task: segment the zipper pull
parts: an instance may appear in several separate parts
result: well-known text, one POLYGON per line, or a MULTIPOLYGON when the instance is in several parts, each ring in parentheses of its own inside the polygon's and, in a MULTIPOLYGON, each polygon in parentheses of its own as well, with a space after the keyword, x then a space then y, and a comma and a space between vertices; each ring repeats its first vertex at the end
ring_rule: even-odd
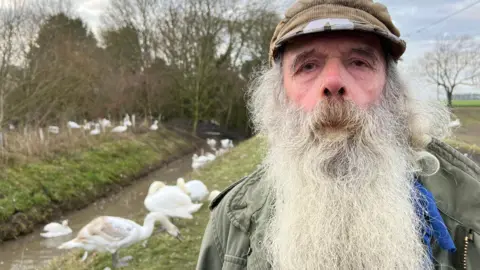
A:
POLYGON ((474 241, 473 229, 472 231, 470 228, 468 235, 468 240, 473 243, 474 241))

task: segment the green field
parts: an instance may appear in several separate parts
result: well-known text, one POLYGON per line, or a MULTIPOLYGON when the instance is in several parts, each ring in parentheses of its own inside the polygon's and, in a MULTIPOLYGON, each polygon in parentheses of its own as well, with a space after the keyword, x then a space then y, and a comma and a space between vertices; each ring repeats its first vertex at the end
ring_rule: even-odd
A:
MULTIPOLYGON (((127 249, 120 251, 120 257, 130 255, 134 258, 126 269, 140 269, 144 270, 155 269, 194 269, 196 265, 198 254, 204 231, 209 219, 208 201, 194 216, 192 220, 181 219, 175 222, 185 240, 181 242, 166 234, 155 234, 149 239, 147 247, 143 248, 141 244, 134 245, 127 249)), ((184 180, 197 179, 202 180, 210 190, 216 189, 221 190, 254 170, 261 161, 264 151, 261 137, 255 137, 236 146, 233 150, 218 158, 198 172, 186 176, 184 180)), ((89 256, 84 263, 79 261, 84 251, 73 251, 68 255, 54 260, 45 269, 67 269, 71 270, 90 269, 103 269, 111 266, 111 254, 99 254, 95 256, 89 256)), ((142 209, 136 221, 142 224, 147 209, 142 209)))
POLYGON ((452 103, 453 107, 480 107, 480 100, 453 100, 452 103))

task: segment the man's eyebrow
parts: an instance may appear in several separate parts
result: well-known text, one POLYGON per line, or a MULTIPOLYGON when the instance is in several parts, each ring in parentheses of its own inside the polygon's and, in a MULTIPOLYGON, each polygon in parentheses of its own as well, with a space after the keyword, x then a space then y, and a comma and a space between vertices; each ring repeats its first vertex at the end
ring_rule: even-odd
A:
POLYGON ((296 67, 297 63, 302 62, 306 59, 310 57, 310 56, 315 54, 316 52, 315 48, 311 49, 307 51, 304 51, 296 55, 292 63, 291 67, 291 71, 294 72, 296 67))
MULTIPOLYGON (((360 47, 355 47, 350 49, 350 51, 346 54, 358 54, 363 56, 369 59, 375 63, 379 61, 379 59, 374 48, 369 46, 358 46, 360 47)), ((298 63, 300 63, 304 61, 313 55, 317 54, 319 52, 314 48, 312 48, 312 49, 304 51, 300 53, 295 56, 293 61, 291 67, 290 66, 292 72, 295 72, 295 67, 296 67, 298 63)))
POLYGON ((379 60, 377 55, 372 47, 363 46, 361 47, 356 47, 351 49, 349 53, 353 53, 361 55, 375 62, 378 62, 379 60))

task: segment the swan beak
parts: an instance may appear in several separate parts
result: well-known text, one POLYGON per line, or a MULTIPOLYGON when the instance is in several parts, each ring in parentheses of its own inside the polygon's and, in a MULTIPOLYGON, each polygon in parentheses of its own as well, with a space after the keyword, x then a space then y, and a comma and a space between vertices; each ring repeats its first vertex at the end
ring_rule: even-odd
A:
POLYGON ((179 232, 175 238, 180 241, 182 242, 184 240, 180 233, 179 232))

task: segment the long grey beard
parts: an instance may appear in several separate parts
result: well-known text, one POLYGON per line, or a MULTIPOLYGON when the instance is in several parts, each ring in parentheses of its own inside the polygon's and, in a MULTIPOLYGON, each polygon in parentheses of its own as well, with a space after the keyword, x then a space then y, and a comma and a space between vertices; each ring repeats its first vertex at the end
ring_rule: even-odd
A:
POLYGON ((350 109, 330 108, 335 114, 321 109, 327 103, 319 104, 313 113, 305 113, 291 105, 282 94, 281 86, 274 83, 274 71, 271 76, 266 75, 263 79, 263 86, 272 88, 270 94, 273 98, 267 98, 268 93, 253 93, 253 106, 263 105, 262 109, 253 110, 257 125, 268 136, 270 147, 264 163, 266 171, 265 180, 275 199, 273 215, 268 222, 264 246, 273 269, 287 270, 294 269, 431 269, 432 265, 421 241, 421 222, 415 212, 414 205, 418 198, 414 188, 415 157, 408 141, 408 115, 405 111, 405 97, 395 91, 395 81, 388 83, 381 104, 364 111, 355 109, 354 105, 344 105, 350 109))
POLYGON ((413 204, 416 199, 413 187, 413 177, 405 157, 400 148, 392 147, 381 152, 345 146, 337 148, 339 153, 334 156, 332 149, 328 155, 339 158, 326 158, 319 154, 316 161, 309 159, 314 157, 313 151, 304 153, 305 157, 301 161, 293 156, 281 156, 279 151, 273 151, 268 155, 266 180, 271 186, 275 198, 274 213, 267 227, 265 246, 273 269, 428 269, 428 259, 421 243, 420 222, 414 211, 413 204), (318 162, 317 168, 307 168, 318 162))

